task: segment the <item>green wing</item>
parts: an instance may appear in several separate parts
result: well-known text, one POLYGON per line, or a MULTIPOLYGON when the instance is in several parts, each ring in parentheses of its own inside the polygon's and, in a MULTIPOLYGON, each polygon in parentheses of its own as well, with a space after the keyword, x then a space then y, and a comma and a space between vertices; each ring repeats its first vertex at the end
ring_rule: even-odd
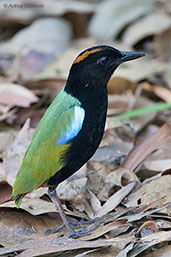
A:
POLYGON ((80 106, 80 102, 75 98, 68 94, 63 90, 55 99, 50 106, 44 115, 39 124, 36 130, 29 147, 26 153, 21 166, 17 175, 16 180, 14 184, 13 191, 12 195, 13 199, 22 198, 19 200, 22 200, 24 194, 31 192, 40 186, 47 181, 59 170, 66 165, 64 158, 61 158, 70 145, 72 143, 68 142, 61 144, 57 144, 58 141, 67 128, 68 125, 72 123, 72 116, 75 106, 80 106))

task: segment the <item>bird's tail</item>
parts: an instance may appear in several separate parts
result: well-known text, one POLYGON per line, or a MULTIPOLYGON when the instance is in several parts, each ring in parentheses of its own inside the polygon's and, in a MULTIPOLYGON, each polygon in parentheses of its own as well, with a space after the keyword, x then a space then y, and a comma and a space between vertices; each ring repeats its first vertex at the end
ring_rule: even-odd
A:
POLYGON ((17 207, 18 209, 20 207, 22 200, 24 196, 24 194, 19 194, 15 196, 12 196, 12 200, 14 200, 17 207))

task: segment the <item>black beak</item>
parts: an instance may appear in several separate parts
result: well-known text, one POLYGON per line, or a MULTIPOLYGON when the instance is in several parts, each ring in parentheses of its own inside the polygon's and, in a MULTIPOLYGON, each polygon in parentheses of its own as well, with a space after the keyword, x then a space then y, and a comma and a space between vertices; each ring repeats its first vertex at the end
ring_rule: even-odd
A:
POLYGON ((132 60, 145 56, 145 54, 140 52, 129 52, 121 51, 122 58, 121 56, 120 61, 120 63, 132 60))

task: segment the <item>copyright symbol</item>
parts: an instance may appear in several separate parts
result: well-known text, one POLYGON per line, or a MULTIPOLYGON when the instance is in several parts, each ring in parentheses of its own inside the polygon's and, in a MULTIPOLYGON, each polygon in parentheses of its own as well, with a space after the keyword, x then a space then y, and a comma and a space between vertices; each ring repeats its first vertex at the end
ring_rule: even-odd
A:
POLYGON ((4 4, 3 5, 4 8, 8 8, 8 4, 6 3, 4 4))

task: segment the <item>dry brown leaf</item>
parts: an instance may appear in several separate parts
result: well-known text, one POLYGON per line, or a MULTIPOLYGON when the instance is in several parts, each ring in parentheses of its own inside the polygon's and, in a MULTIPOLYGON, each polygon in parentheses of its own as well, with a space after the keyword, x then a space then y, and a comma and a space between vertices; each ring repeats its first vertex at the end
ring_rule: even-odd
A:
POLYGON ((1 204, 5 202, 10 200, 11 198, 12 189, 11 186, 4 181, 0 182, 0 204, 1 204))
MULTIPOLYGON (((140 71, 140 69, 142 70, 142 66, 145 66, 146 60, 145 63, 143 63, 142 62, 144 62, 144 59, 143 61, 138 61, 138 63, 136 67, 135 66, 135 65, 131 63, 127 64, 122 64, 117 70, 116 68, 115 75, 111 77, 113 78, 115 76, 119 77, 135 82, 135 83, 139 81, 144 79, 150 75, 155 65, 157 68, 157 63, 153 64, 151 67, 151 69, 149 73, 146 69, 146 68, 142 71, 140 71), (135 68, 137 71, 135 74, 135 68)), ((160 71, 162 70, 160 69, 159 69, 160 71)))
POLYGON ((101 202, 100 201, 96 196, 91 190, 87 188, 87 190, 90 196, 90 203, 92 207, 93 212, 92 215, 93 218, 94 214, 96 211, 97 210, 101 208, 101 202))
POLYGON ((132 46, 139 42, 141 40, 149 36, 158 34, 167 29, 171 26, 171 23, 170 18, 168 15, 164 14, 161 12, 156 12, 144 17, 135 23, 134 23, 131 25, 129 27, 125 32, 123 36, 123 41, 130 46, 132 46))
MULTIPOLYGON (((113 128, 115 125, 116 130, 112 129, 111 128, 110 130, 108 125, 107 130, 105 133, 102 141, 101 142, 100 146, 92 157, 89 162, 93 161, 96 162, 104 162, 104 163, 109 165, 113 168, 117 167, 117 164, 115 166, 115 162, 117 163, 117 159, 118 160, 124 156, 131 150, 133 146, 133 142, 131 142, 131 137, 133 133, 133 131, 131 135, 131 128, 126 124, 118 124, 110 123, 110 124, 113 128), (123 139, 118 135, 122 133, 123 137, 123 139), (124 139, 127 137, 127 140, 124 139)), ((110 167, 106 167, 107 171, 110 167)))
POLYGON ((108 90, 108 93, 111 94, 115 94, 119 95, 123 93, 125 94, 126 93, 130 91, 131 92, 135 92, 136 88, 137 88, 137 84, 134 82, 130 80, 126 79, 122 77, 114 76, 116 77, 112 77, 109 81, 107 86, 108 90))
POLYGON ((126 111, 128 107, 128 103, 132 101, 134 98, 134 96, 130 94, 126 94, 128 95, 109 95, 108 98, 108 106, 107 115, 110 116, 116 115, 120 113, 122 113, 126 111))
POLYGON ((131 225, 127 223, 126 225, 126 220, 120 220, 118 221, 114 221, 107 224, 103 224, 101 225, 91 232, 91 234, 86 236, 81 237, 80 240, 91 240, 99 237, 109 232, 111 232, 113 236, 114 237, 115 237, 121 234, 129 229, 131 225))
POLYGON ((113 170, 108 174, 104 177, 104 181, 103 182, 99 188, 98 193, 98 198, 103 201, 108 199, 110 194, 111 194, 111 190, 115 188, 116 185, 117 187, 117 189, 126 185, 134 181, 140 182, 139 181, 136 175, 130 170, 120 167, 118 168, 113 170))
MULTIPOLYGON (((109 108, 108 115, 113 114, 129 111, 133 109, 140 108, 146 106, 150 106, 154 104, 155 104, 155 102, 149 99, 139 95, 141 92, 141 88, 140 91, 137 95, 127 94, 129 95, 109 95, 109 108)), ((126 118, 125 123, 131 127, 132 129, 132 134, 134 131, 134 134, 141 130, 150 122, 152 122, 155 117, 156 117, 156 113, 152 112, 147 114, 136 117, 133 120, 132 118, 130 123, 126 118)), ((115 128, 117 122, 115 117, 108 117, 107 122, 106 128, 108 129, 111 128, 115 128)), ((131 130, 130 133, 128 134, 131 134, 131 130)))
MULTIPOLYGON (((160 211, 168 207, 170 207, 171 204, 170 203, 163 205, 162 200, 161 198, 160 200, 156 201, 151 204, 147 205, 141 205, 138 207, 130 207, 130 210, 124 214, 121 218, 123 219, 123 218, 127 220, 129 222, 137 221, 143 219, 145 217, 154 216, 154 218, 156 214, 155 213, 160 211), (161 206, 163 207, 160 207, 161 206)), ((166 220, 168 217, 168 215, 165 215, 166 220)), ((118 221, 120 218, 119 216, 118 221)))
POLYGON ((147 91, 152 92, 157 96, 164 100, 166 102, 171 103, 171 91, 169 89, 161 87, 162 86, 150 85, 149 83, 145 82, 141 84, 143 89, 147 91))
MULTIPOLYGON (((57 92, 56 95, 61 91, 64 86, 66 82, 66 80, 65 79, 61 79, 56 77, 57 78, 51 79, 40 80, 32 81, 27 81, 24 83, 23 83, 25 87, 26 87, 33 90, 38 89, 40 89, 42 92, 42 89, 45 90, 47 90, 47 87, 52 89, 55 88, 57 92)), ((45 93, 43 90, 43 96, 45 93)))
POLYGON ((159 232, 149 235, 148 236, 143 238, 142 240, 144 243, 148 243, 149 241, 149 243, 153 241, 154 242, 156 243, 154 244, 168 240, 169 242, 171 239, 171 231, 162 231, 160 232, 159 230, 159 232))
MULTIPOLYGON (((139 243, 135 246, 133 250, 132 250, 128 253, 128 257, 134 257, 139 256, 139 254, 143 252, 145 250, 159 243, 167 241, 171 241, 171 231, 166 231, 168 232, 162 231, 160 232, 154 233, 147 236, 141 239, 140 243, 139 243)), ((143 256, 145 257, 148 255, 143 256)))
MULTIPOLYGON (((52 212, 57 212, 57 211, 53 203, 51 202, 46 201, 41 199, 37 197, 32 199, 27 196, 28 197, 24 197, 21 205, 20 208, 27 211, 29 213, 33 215, 38 215, 47 213, 52 212)), ((11 201, 3 204, 1 204, 1 207, 9 207, 16 208, 16 205, 14 201, 11 201)))
POLYGON ((104 182, 107 175, 110 174, 111 170, 111 167, 103 163, 93 161, 89 161, 91 162, 88 162, 88 175, 87 173, 88 181, 87 186, 92 192, 96 194, 98 193, 97 198, 100 200, 106 200, 108 196, 108 191, 109 189, 101 195, 102 197, 100 197, 100 195, 99 194, 104 186, 105 182, 104 182), (104 198, 102 199, 103 196, 104 198))
MULTIPOLYGON (((165 245, 167 246, 164 246, 159 249, 157 249, 151 252, 149 257, 170 257, 171 255, 171 246, 169 245, 165 245)), ((144 256, 144 254, 140 255, 143 257, 146 257, 146 252, 144 256)))
POLYGON ((111 211, 121 203, 123 199, 127 196, 134 187, 136 183, 134 182, 133 182, 129 184, 118 191, 110 197, 100 209, 96 210, 95 217, 100 217, 105 214, 110 212, 111 211))
POLYGON ((149 173, 149 170, 160 172, 162 171, 163 172, 171 168, 171 152, 167 150, 158 150, 153 153, 143 162, 143 166, 147 169, 149 173))
POLYGON ((15 108, 5 113, 0 116, 0 122, 7 119, 8 118, 9 118, 15 114, 17 110, 17 108, 15 108))
POLYGON ((166 82, 170 90, 171 88, 171 65, 168 65, 166 71, 163 75, 164 79, 166 82))
POLYGON ((36 128, 38 125, 45 112, 47 108, 39 108, 38 110, 36 106, 35 106, 25 109, 20 110, 17 116, 16 123, 17 121, 17 124, 21 126, 25 123, 27 119, 30 119, 30 127, 32 128, 36 128))
POLYGON ((89 250, 84 249, 80 249, 72 251, 73 252, 68 251, 68 252, 59 253, 59 255, 57 256, 64 257, 86 257, 84 256, 93 257, 115 257, 118 252, 118 250, 116 249, 112 249, 112 251, 110 245, 109 247, 101 248, 97 248, 89 250))
POLYGON ((139 228, 137 232, 137 233, 141 233, 139 232, 145 228, 147 228, 153 231, 153 233, 160 231, 159 230, 158 226, 157 225, 154 221, 147 221, 143 223, 139 228))
MULTIPOLYGON (((26 195, 23 199, 20 208, 27 211, 28 212, 33 215, 38 215, 47 213, 52 212, 57 212, 57 211, 54 204, 52 202, 44 200, 38 197, 40 197, 46 193, 47 193, 47 188, 41 188, 36 190, 30 194, 26 195)), ((64 204, 63 206, 63 210, 64 208, 66 214, 76 217, 82 218, 84 219, 88 219, 87 213, 78 211, 74 208, 74 203, 72 206, 72 210, 67 208, 64 204)), ((1 207, 9 207, 16 208, 15 202, 14 201, 11 201, 1 204, 1 207)), ((83 208, 84 212, 87 206, 86 203, 84 203, 83 208)), ((91 206, 89 206, 89 207, 91 211, 91 206)), ((87 212, 89 211, 87 210, 86 210, 87 212)))
MULTIPOLYGON (((126 206, 130 207, 133 206, 144 205, 151 204, 156 201, 161 202, 159 203, 163 205, 170 202, 171 202, 171 175, 165 175, 153 180, 150 182, 142 185, 142 187, 135 192, 134 192, 127 197, 127 201, 126 206)), ((171 213, 171 209, 169 206, 167 209, 168 214, 169 213, 171 213)), ((163 212, 167 211, 165 209, 161 212, 165 211, 163 212)))
MULTIPOLYGON (((166 229, 171 229, 171 222, 167 220, 162 219, 158 219, 154 221, 156 222, 156 223, 159 228, 166 229)), ((153 218, 155 218, 155 214, 150 216, 153 218)), ((169 219, 168 218, 167 214, 164 218, 163 216, 163 218, 169 219)))
POLYGON ((134 247, 134 243, 130 243, 129 245, 124 248, 124 249, 119 252, 119 254, 115 257, 125 257, 129 256, 127 255, 130 250, 134 247))
POLYGON ((77 177, 77 178, 70 180, 66 180, 58 186, 57 191, 60 199, 70 201, 72 201, 79 204, 82 200, 83 196, 84 197, 86 189, 87 179, 86 177, 82 177, 82 178, 77 177))
POLYGON ((166 123, 158 130, 152 134, 148 136, 133 148, 127 156, 123 162, 121 166, 131 170, 133 170, 150 154, 154 151, 158 149, 163 149, 170 150, 171 140, 171 124, 168 124, 166 123))
POLYGON ((111 239, 102 239, 90 241, 77 240, 69 238, 64 237, 60 238, 57 239, 55 234, 49 236, 43 237, 39 239, 21 244, 13 247, 0 250, 0 254, 6 254, 12 252, 26 249, 24 252, 17 256, 23 257, 27 256, 39 256, 45 254, 47 254, 69 250, 79 249, 86 248, 91 248, 104 247, 111 246, 117 249, 117 250, 122 249, 126 246, 125 245, 132 241, 135 238, 132 236, 122 236, 111 239))
POLYGON ((171 38, 171 28, 170 28, 166 30, 161 32, 161 33, 154 38, 154 44, 157 56, 158 56, 165 59, 166 60, 170 60, 171 56, 171 50, 170 46, 171 38))
POLYGON ((105 233, 105 238, 113 238, 126 232, 131 226, 131 224, 127 223, 122 225, 121 225, 115 228, 114 228, 106 234, 105 233))
POLYGON ((31 129, 29 123, 30 125, 30 121, 28 119, 25 124, 18 134, 11 146, 4 152, 3 153, 3 165, 5 169, 7 174, 6 179, 8 183, 9 183, 12 187, 15 180, 16 176, 16 175, 22 162, 24 155, 28 147, 34 132, 34 129, 31 129))
POLYGON ((19 131, 17 131, 13 129, 11 129, 5 128, 5 131, 1 131, 0 134, 0 152, 4 152, 9 145, 12 144, 12 143, 18 132, 19 131))
POLYGON ((117 69, 116 70, 113 76, 116 76, 125 78, 130 80, 134 82, 145 80, 151 78, 157 74, 161 74, 165 72, 168 67, 168 65, 162 61, 160 60, 150 59, 146 57, 144 57, 131 62, 124 63, 117 69))
POLYGON ((6 172, 2 163, 0 161, 0 181, 1 181, 5 180, 6 174, 6 172))
POLYGON ((84 49, 69 48, 69 49, 65 51, 62 55, 57 58, 56 58, 50 63, 41 71, 32 75, 31 80, 36 82, 36 81, 40 80, 55 79, 58 77, 58 79, 63 80, 63 81, 67 79, 68 73, 71 65, 73 61, 78 54, 78 53, 82 51, 84 49))
POLYGON ((25 107, 29 107, 31 103, 34 103, 38 101, 38 98, 33 92, 26 88, 22 86, 17 84, 7 83, 1 83, 0 86, 0 103, 1 103, 5 105, 16 106, 25 107))
POLYGON ((55 228, 62 224, 62 221, 59 215, 55 214, 57 215, 52 216, 46 214, 44 215, 31 216, 33 215, 29 214, 30 213, 18 211, 14 209, 12 210, 9 208, 0 208, 0 228, 1 226, 0 235, 0 244, 6 247, 26 242, 29 240, 35 239, 40 237, 45 236, 45 234, 46 230, 55 228))
POLYGON ((137 0, 129 0, 117 1, 109 0, 107 1, 103 1, 99 4, 95 14, 92 18, 90 22, 89 31, 90 35, 93 37, 105 39, 116 39, 119 33, 127 26, 131 23, 132 23, 137 19, 140 17, 145 15, 153 10, 154 6, 152 1, 143 0, 145 1, 137 0))

